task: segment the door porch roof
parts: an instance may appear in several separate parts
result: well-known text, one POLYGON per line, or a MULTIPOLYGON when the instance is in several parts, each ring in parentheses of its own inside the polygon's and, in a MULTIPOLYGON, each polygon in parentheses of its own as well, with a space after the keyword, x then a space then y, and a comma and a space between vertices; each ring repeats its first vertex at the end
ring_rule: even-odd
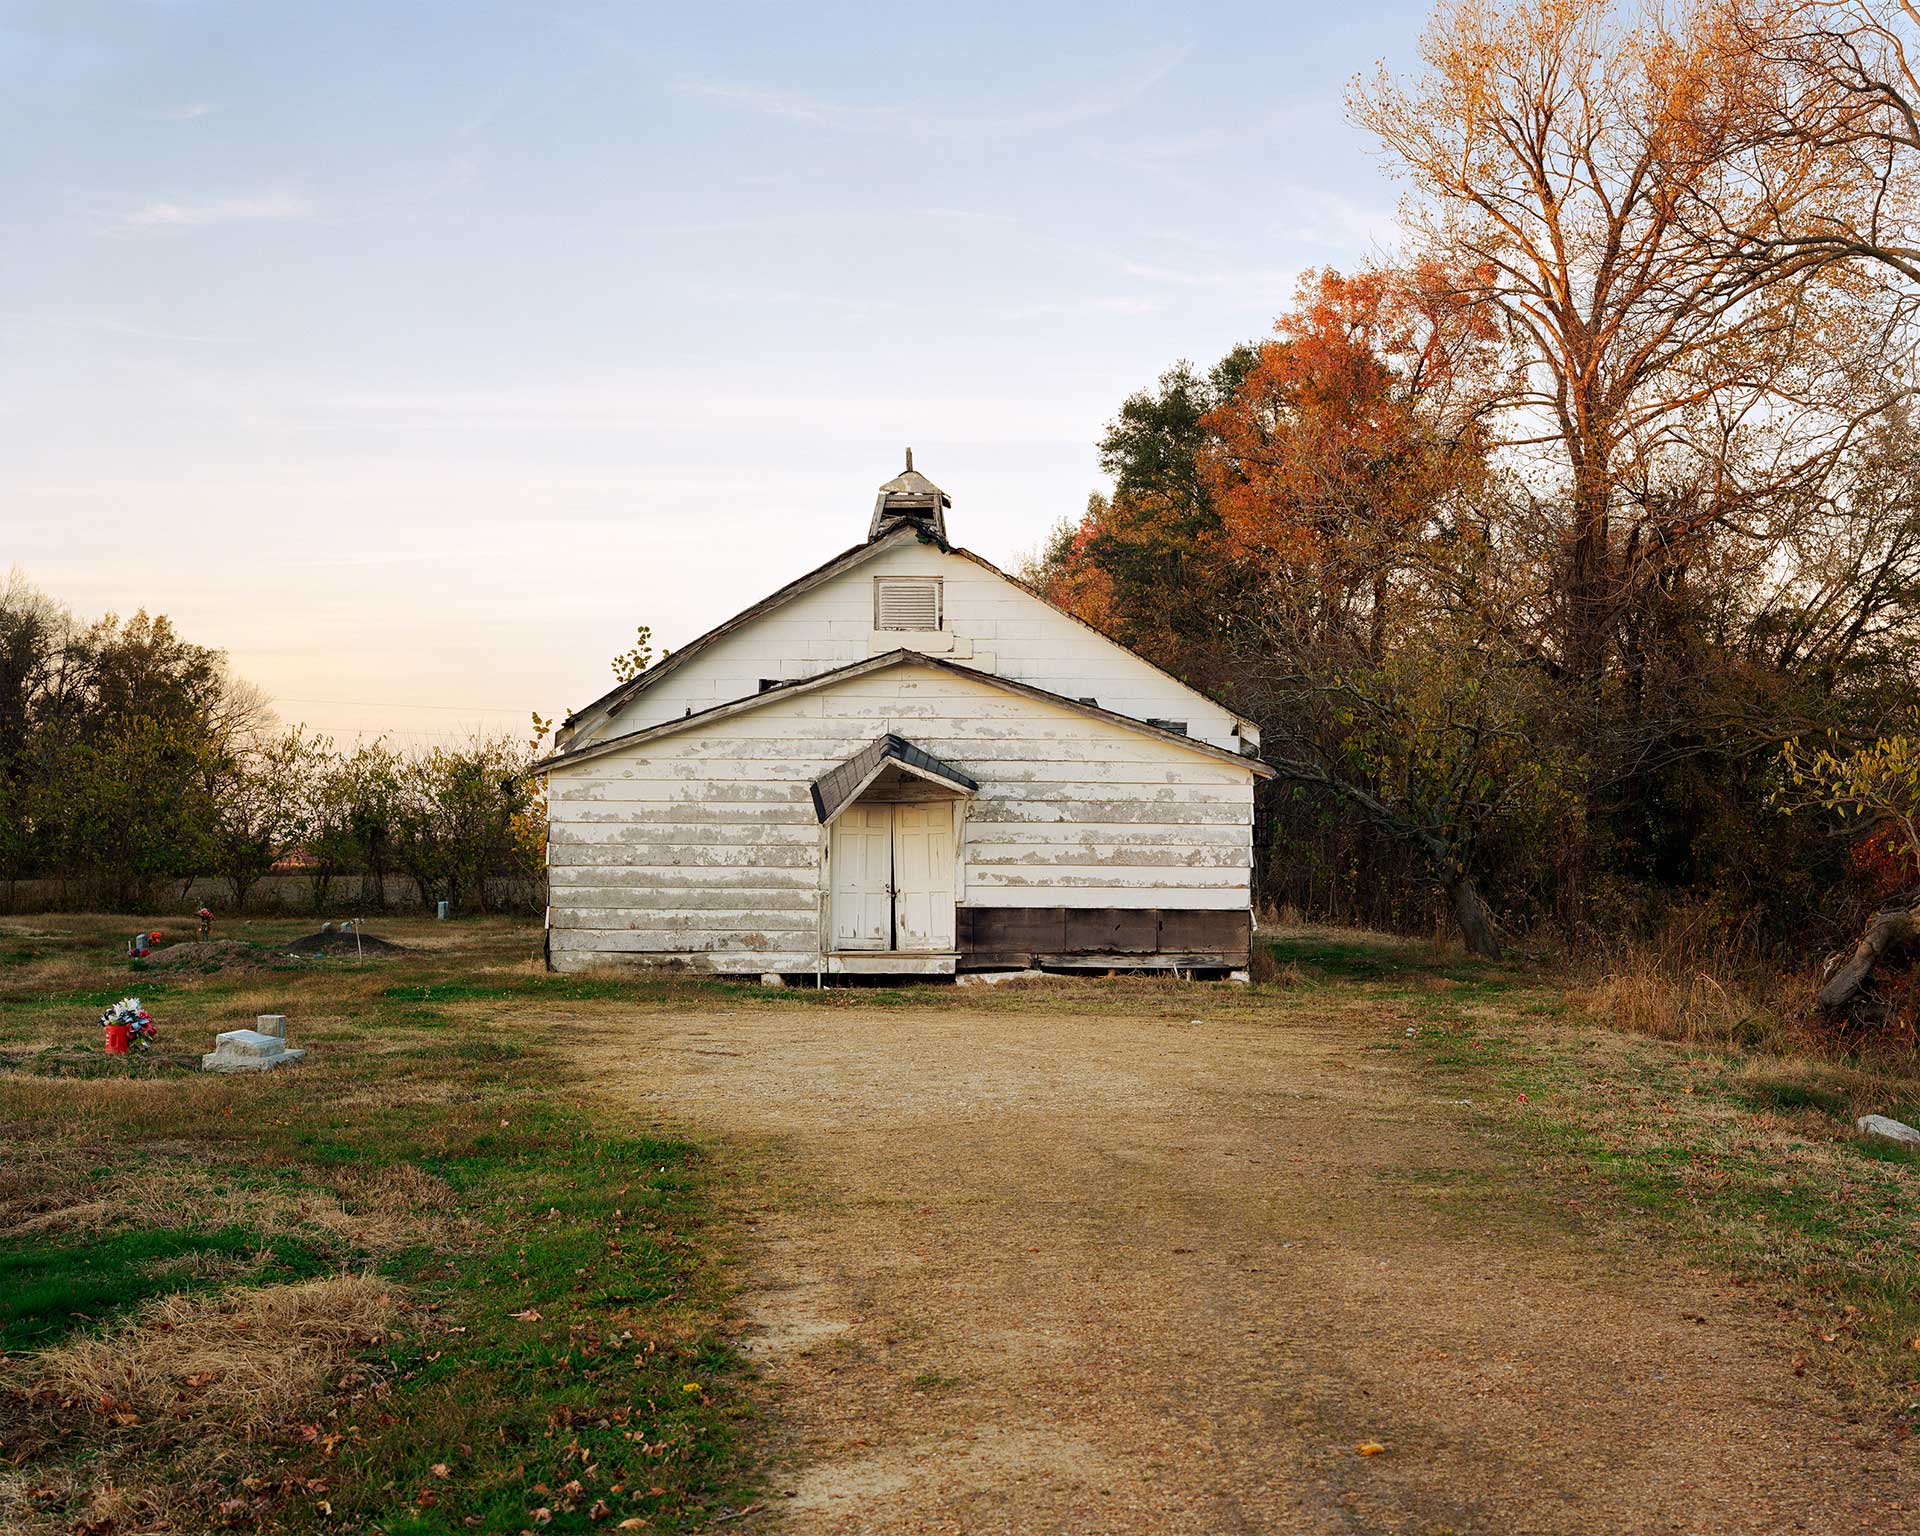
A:
POLYGON ((966 796, 978 792, 979 784, 973 777, 933 756, 897 733, 888 732, 811 782, 811 793, 818 820, 824 825, 846 808, 888 767, 893 767, 966 796))

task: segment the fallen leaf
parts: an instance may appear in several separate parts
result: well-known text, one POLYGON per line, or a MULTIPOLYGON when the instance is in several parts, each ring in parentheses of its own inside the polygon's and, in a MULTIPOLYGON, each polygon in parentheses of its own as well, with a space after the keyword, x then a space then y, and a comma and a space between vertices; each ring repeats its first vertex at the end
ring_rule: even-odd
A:
POLYGON ((649 1523, 644 1517, 631 1517, 620 1522, 614 1529, 619 1530, 637 1530, 643 1528, 649 1523))
POLYGON ((525 1322, 537 1322, 542 1320, 542 1314, 533 1308, 529 1308, 524 1311, 512 1314, 513 1319, 525 1322))
POLYGON ((1355 1448, 1356 1453, 1362 1456, 1371 1456, 1382 1454, 1386 1448, 1380 1442, 1369 1440, 1359 1443, 1355 1448))
POLYGON ((536 1525, 543 1526, 550 1523, 552 1517, 550 1508, 543 1506, 532 1511, 532 1519, 536 1525))
POLYGON ((450 1475, 450 1466, 445 1463, 435 1463, 430 1469, 431 1473, 436 1477, 444 1479, 450 1475))

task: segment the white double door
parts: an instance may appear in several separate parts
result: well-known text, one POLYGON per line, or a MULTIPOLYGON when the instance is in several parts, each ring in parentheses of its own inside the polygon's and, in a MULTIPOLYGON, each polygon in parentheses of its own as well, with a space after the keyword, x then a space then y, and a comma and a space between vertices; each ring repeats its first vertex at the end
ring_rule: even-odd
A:
POLYGON ((943 801, 890 804, 854 804, 834 822, 830 852, 833 946, 836 950, 952 950, 955 937, 955 871, 952 803, 943 801))

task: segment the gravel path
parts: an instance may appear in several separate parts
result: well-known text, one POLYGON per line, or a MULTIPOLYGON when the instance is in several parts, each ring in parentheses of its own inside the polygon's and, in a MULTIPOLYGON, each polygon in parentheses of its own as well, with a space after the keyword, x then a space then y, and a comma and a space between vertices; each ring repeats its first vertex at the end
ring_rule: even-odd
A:
POLYGON ((739 1148, 749 1277, 745 1347, 763 1362, 771 1392, 773 1507, 727 1528, 834 1533, 1638 1532, 1889 1532, 1920 1527, 1920 1486, 1910 1453, 1875 1445, 1789 1367, 1793 1348, 1767 1297, 1579 1230, 1392 1056, 1365 1048, 1381 1038, 1378 1016, 1261 1023, 1069 1014, 775 1007, 603 1018, 578 1037, 604 1090, 646 1122, 682 1126, 739 1148))

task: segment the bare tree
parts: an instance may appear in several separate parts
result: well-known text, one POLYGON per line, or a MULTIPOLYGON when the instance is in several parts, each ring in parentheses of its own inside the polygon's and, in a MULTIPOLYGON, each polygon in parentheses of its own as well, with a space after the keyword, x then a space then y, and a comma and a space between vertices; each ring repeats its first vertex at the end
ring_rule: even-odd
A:
POLYGON ((1443 0, 1422 42, 1423 70, 1405 81, 1383 72, 1351 93, 1353 115, 1376 135, 1412 187, 1405 217, 1417 249, 1458 275, 1469 299, 1499 315, 1510 340, 1515 385, 1504 446, 1533 485, 1563 562, 1554 660, 1577 681, 1599 680, 1624 602, 1677 549, 1714 530, 1763 539, 1777 530, 1760 526, 1824 469, 1882 398, 1859 404, 1868 375, 1884 361, 1900 315, 1898 302, 1838 263, 1816 268, 1794 242, 1840 219, 1855 223, 1880 186, 1843 147, 1860 111, 1841 83, 1789 75, 1751 42, 1756 19, 1723 3, 1673 9, 1609 0, 1443 0))

